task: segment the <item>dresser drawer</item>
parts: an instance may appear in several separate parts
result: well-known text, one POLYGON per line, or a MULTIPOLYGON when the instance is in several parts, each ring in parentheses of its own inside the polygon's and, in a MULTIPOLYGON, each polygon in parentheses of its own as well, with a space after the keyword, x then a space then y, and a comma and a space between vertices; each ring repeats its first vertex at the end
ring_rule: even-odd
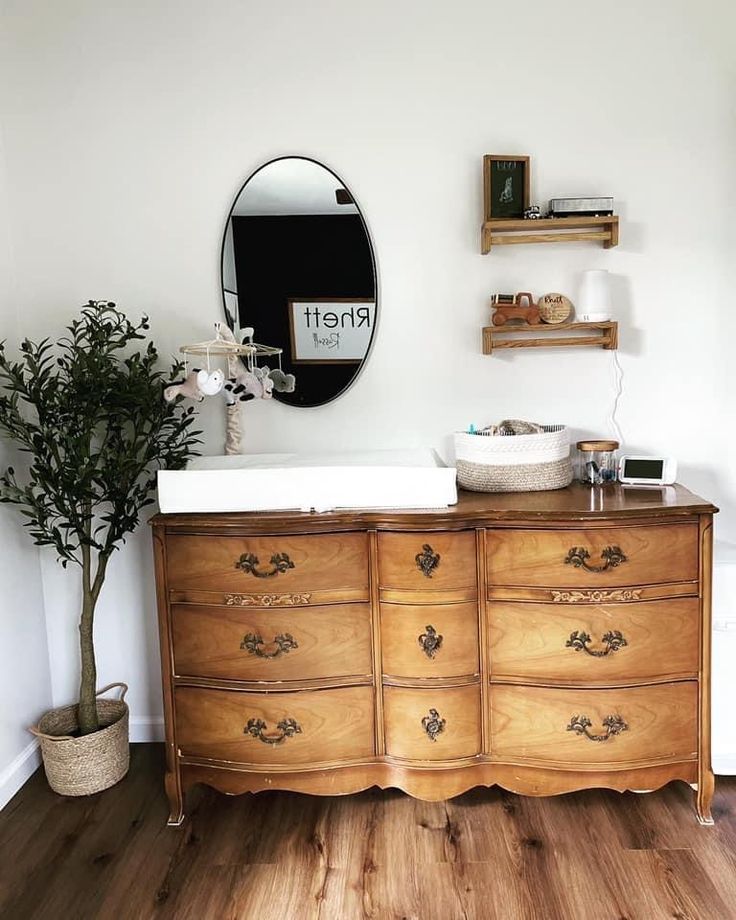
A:
POLYGON ((487 565, 489 586, 534 586, 598 588, 608 586, 632 586, 698 580, 698 527, 694 524, 677 524, 583 530, 527 530, 487 531, 487 565))
POLYGON ((381 533, 378 537, 379 579, 381 588, 422 591, 467 588, 475 589, 476 583, 476 545, 475 532, 455 533, 381 533))
POLYGON ((686 681, 670 684, 602 690, 587 689, 581 690, 495 685, 491 689, 491 753, 495 760, 528 760, 579 767, 671 761, 696 758, 697 752, 697 681, 686 681))
POLYGON ((279 693, 245 692, 180 687, 175 690, 176 722, 179 748, 181 755, 252 764, 303 764, 371 757, 374 752, 373 688, 363 687, 279 693))
POLYGON ((476 675, 479 668, 478 633, 478 611, 476 602, 457 604, 419 605, 381 604, 382 667, 384 674, 398 677, 413 678, 443 678, 476 675))
POLYGON ((607 684, 635 681, 697 677, 699 662, 699 603, 695 597, 628 604, 563 606, 544 604, 493 602, 488 606, 492 681, 512 678, 569 683, 573 682, 607 684))
POLYGON ((372 671, 370 608, 368 604, 355 604, 263 610, 206 606, 173 605, 171 613, 175 671, 179 675, 253 681, 318 679, 346 676, 370 675, 372 671))
MULTIPOLYGON (((170 535, 167 540, 167 568, 169 589, 180 589, 253 593, 289 594, 295 592, 328 592, 337 599, 352 600, 368 600, 368 546, 366 533, 339 533, 322 535, 237 537, 170 535)), ((296 602, 319 603, 317 598, 303 598, 296 602)))
POLYGON ((480 687, 476 684, 457 688, 415 689, 385 686, 384 691, 385 742, 387 755, 413 760, 440 761, 477 755, 481 748, 480 703, 480 687))

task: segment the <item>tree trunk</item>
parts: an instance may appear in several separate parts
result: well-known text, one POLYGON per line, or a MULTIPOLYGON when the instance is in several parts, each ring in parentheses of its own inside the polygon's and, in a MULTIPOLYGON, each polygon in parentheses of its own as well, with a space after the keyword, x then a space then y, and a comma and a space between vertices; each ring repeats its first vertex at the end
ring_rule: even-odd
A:
POLYGON ((78 708, 78 718, 80 734, 85 735, 96 731, 100 728, 97 713, 96 687, 97 677, 93 632, 95 608, 105 576, 109 555, 100 553, 97 558, 97 568, 93 582, 91 573, 92 563, 89 546, 82 545, 82 610, 79 624, 81 675, 78 708))
POLYGON ((96 700, 96 666, 93 636, 93 624, 96 601, 89 586, 89 577, 83 586, 82 612, 79 625, 80 643, 81 677, 79 696, 78 715, 80 733, 84 735, 97 731, 99 727, 96 700))

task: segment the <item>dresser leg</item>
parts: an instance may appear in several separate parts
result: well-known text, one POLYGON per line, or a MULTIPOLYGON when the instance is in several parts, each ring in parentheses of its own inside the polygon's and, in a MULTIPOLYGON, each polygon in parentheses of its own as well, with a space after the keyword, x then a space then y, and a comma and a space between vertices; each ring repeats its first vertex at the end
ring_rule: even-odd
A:
POLYGON ((706 770, 701 774, 696 794, 696 807, 698 820, 701 825, 710 826, 715 824, 711 814, 711 806, 714 790, 714 776, 711 770, 706 770))
POLYGON ((175 773, 167 772, 165 776, 165 788, 169 804, 170 812, 167 823, 168 826, 180 826, 183 822, 185 817, 184 808, 184 795, 180 783, 179 778, 175 773))

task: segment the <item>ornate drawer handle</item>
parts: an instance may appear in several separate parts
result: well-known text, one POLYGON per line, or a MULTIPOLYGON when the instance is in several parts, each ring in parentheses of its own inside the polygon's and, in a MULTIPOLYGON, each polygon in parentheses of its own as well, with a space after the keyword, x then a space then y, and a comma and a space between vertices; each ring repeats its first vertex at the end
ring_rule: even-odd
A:
POLYGON ((422 718, 421 722, 422 726, 430 741, 436 742, 438 735, 443 732, 447 721, 441 717, 436 709, 431 708, 428 715, 422 718))
POLYGON ((441 647, 443 640, 443 636, 437 633, 435 628, 431 625, 425 626, 425 632, 418 637, 418 643, 428 658, 433 659, 441 647))
POLYGON ((422 552, 417 554, 415 558, 416 565, 425 576, 431 578, 433 571, 440 565, 440 554, 434 552, 432 548, 429 544, 424 544, 422 548, 422 552))
POLYGON ((235 564, 235 568, 251 574, 258 578, 268 578, 295 568, 295 565, 286 553, 277 553, 271 556, 270 563, 272 567, 270 570, 258 570, 259 560, 257 556, 251 553, 243 553, 235 564))
POLYGON ((301 726, 292 718, 285 718, 278 722, 277 727, 279 734, 266 734, 267 723, 260 719, 249 719, 244 730, 244 734, 249 734, 263 743, 274 745, 282 742, 287 738, 302 732, 301 726))
POLYGON ((231 593, 224 595, 225 605, 230 606, 248 607, 253 606, 273 607, 305 605, 310 603, 311 593, 290 593, 278 594, 274 593, 252 594, 231 593))
POLYGON ((597 650, 588 648, 588 643, 591 642, 591 636, 585 632, 576 630, 571 633, 565 645, 579 651, 583 650, 590 656, 599 658, 608 656, 609 654, 617 651, 628 644, 621 632, 616 630, 605 633, 601 640, 606 648, 597 650))
POLYGON ((610 568, 614 568, 627 561, 627 557, 619 547, 614 545, 606 547, 601 551, 601 556, 604 561, 602 565, 589 565, 587 561, 591 555, 585 547, 572 547, 569 551, 567 556, 564 560, 566 564, 571 564, 577 568, 582 568, 591 573, 601 573, 606 571, 610 568))
POLYGON ((290 650, 298 648, 298 644, 290 633, 275 635, 273 642, 277 647, 272 651, 265 651, 260 647, 264 645, 264 639, 259 634, 247 633, 240 646, 241 650, 245 650, 258 657, 266 659, 273 659, 289 652, 290 650))
POLYGON ((603 725, 606 729, 606 734, 594 734, 588 731, 592 724, 591 720, 586 715, 574 715, 567 727, 567 731, 572 731, 579 735, 584 735, 590 740, 596 742, 604 742, 617 735, 628 730, 629 727, 620 715, 608 715, 603 720, 603 725))

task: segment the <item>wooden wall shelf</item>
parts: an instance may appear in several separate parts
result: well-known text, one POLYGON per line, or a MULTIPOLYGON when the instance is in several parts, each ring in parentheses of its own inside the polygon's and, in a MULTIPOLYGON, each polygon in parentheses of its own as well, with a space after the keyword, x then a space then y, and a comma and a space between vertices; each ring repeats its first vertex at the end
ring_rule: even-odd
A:
POLYGON ((557 347, 576 347, 595 346, 610 350, 618 349, 618 324, 614 321, 607 322, 589 323, 580 322, 551 325, 522 325, 488 326, 483 328, 483 354, 488 355, 499 349, 506 348, 557 347), (554 332, 587 332, 591 334, 583 335, 549 336, 554 332), (530 333, 542 333, 542 336, 528 337, 530 333))
POLYGON ((619 244, 619 219, 617 215, 597 217, 573 217, 545 218, 536 220, 505 218, 492 219, 483 223, 481 237, 481 254, 487 254, 493 246, 532 243, 573 242, 589 241, 601 242, 604 248, 610 248, 619 244))

